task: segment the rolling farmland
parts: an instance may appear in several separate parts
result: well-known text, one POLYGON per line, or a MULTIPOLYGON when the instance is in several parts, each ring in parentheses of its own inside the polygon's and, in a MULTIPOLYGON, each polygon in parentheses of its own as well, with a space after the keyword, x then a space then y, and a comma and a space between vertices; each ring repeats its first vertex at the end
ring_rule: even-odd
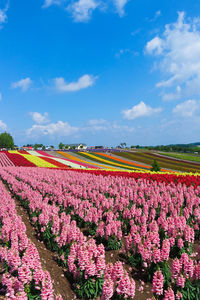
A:
POLYGON ((165 168, 184 172, 190 172, 194 173, 196 172, 200 172, 200 164, 192 162, 187 162, 173 159, 169 157, 161 157, 155 154, 150 152, 145 152, 139 151, 137 152, 114 152, 114 154, 120 157, 125 158, 147 164, 151 165, 152 164, 154 159, 156 159, 161 167, 161 168, 165 168))

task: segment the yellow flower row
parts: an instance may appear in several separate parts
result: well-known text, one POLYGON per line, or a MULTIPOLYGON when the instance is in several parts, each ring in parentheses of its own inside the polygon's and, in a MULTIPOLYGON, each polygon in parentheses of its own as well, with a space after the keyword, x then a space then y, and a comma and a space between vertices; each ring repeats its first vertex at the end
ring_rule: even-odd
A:
POLYGON ((58 167, 48 162, 47 162, 41 158, 39 157, 28 154, 23 154, 15 150, 13 151, 9 151, 10 153, 14 153, 19 154, 25 158, 29 161, 36 165, 38 167, 56 168, 58 168, 58 167))
POLYGON ((90 157, 106 163, 109 164, 110 164, 120 167, 124 169, 125 169, 129 168, 128 169, 136 170, 140 169, 138 167, 134 167, 128 166, 127 167, 124 165, 118 163, 112 162, 109 161, 102 158, 96 156, 89 153, 84 152, 80 152, 83 153, 83 154, 88 156, 90 157))
POLYGON ((66 152, 56 151, 58 153, 64 156, 69 159, 74 160, 78 162, 82 162, 87 164, 96 166, 103 167, 106 169, 112 170, 116 170, 117 169, 109 166, 102 165, 97 163, 89 162, 79 158, 75 157, 74 156, 67 153, 66 152))

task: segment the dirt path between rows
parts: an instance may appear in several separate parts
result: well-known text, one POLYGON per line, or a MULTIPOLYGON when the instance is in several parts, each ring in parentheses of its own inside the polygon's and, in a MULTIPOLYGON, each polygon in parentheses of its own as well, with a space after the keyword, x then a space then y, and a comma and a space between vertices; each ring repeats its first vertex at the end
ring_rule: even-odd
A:
MULTIPOLYGON (((43 242, 42 242, 37 239, 36 232, 34 228, 31 224, 27 213, 20 203, 15 197, 11 195, 15 202, 17 214, 21 217, 26 227, 26 232, 27 236, 35 245, 39 253, 40 258, 43 269, 46 269, 50 274, 51 278, 53 282, 53 287, 56 294, 60 294, 63 298, 63 300, 71 300, 75 299, 75 295, 71 288, 70 282, 68 280, 65 276, 64 271, 61 266, 60 268, 57 263, 55 258, 55 254, 46 248, 43 242)), ((7 187, 5 184, 5 188, 9 191, 7 187)))

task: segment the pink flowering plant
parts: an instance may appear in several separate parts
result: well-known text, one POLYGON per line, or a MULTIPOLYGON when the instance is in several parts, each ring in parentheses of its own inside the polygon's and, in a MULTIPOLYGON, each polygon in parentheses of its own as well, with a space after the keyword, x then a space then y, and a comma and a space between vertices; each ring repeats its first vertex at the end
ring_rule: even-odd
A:
POLYGON ((193 300, 197 299, 199 300, 200 298, 200 260, 198 259, 195 260, 190 257, 187 253, 183 253, 180 258, 180 259, 177 258, 172 261, 171 269, 172 277, 172 288, 177 299, 182 299, 184 300, 189 299, 193 300))
POLYGON ((106 265, 106 268, 104 277, 104 281, 102 298, 103 300, 116 299, 122 300, 125 299, 130 299, 134 298, 135 294, 135 283, 133 279, 129 277, 128 273, 127 272, 124 268, 122 262, 118 261, 114 265, 110 263, 106 265))
POLYGON ((104 246, 101 244, 97 246, 94 239, 90 239, 81 245, 78 243, 74 243, 72 244, 68 258, 68 264, 69 272, 73 275, 75 291, 79 298, 84 299, 88 299, 95 298, 101 295, 104 281, 104 271, 106 266, 105 261, 105 253, 104 246))

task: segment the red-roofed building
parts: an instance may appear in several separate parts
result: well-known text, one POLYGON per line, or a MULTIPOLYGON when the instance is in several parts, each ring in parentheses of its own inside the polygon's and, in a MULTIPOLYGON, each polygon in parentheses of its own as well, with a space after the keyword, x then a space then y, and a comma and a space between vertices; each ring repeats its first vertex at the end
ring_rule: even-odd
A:
POLYGON ((25 146, 21 147, 21 150, 33 150, 33 147, 29 146, 25 146))

